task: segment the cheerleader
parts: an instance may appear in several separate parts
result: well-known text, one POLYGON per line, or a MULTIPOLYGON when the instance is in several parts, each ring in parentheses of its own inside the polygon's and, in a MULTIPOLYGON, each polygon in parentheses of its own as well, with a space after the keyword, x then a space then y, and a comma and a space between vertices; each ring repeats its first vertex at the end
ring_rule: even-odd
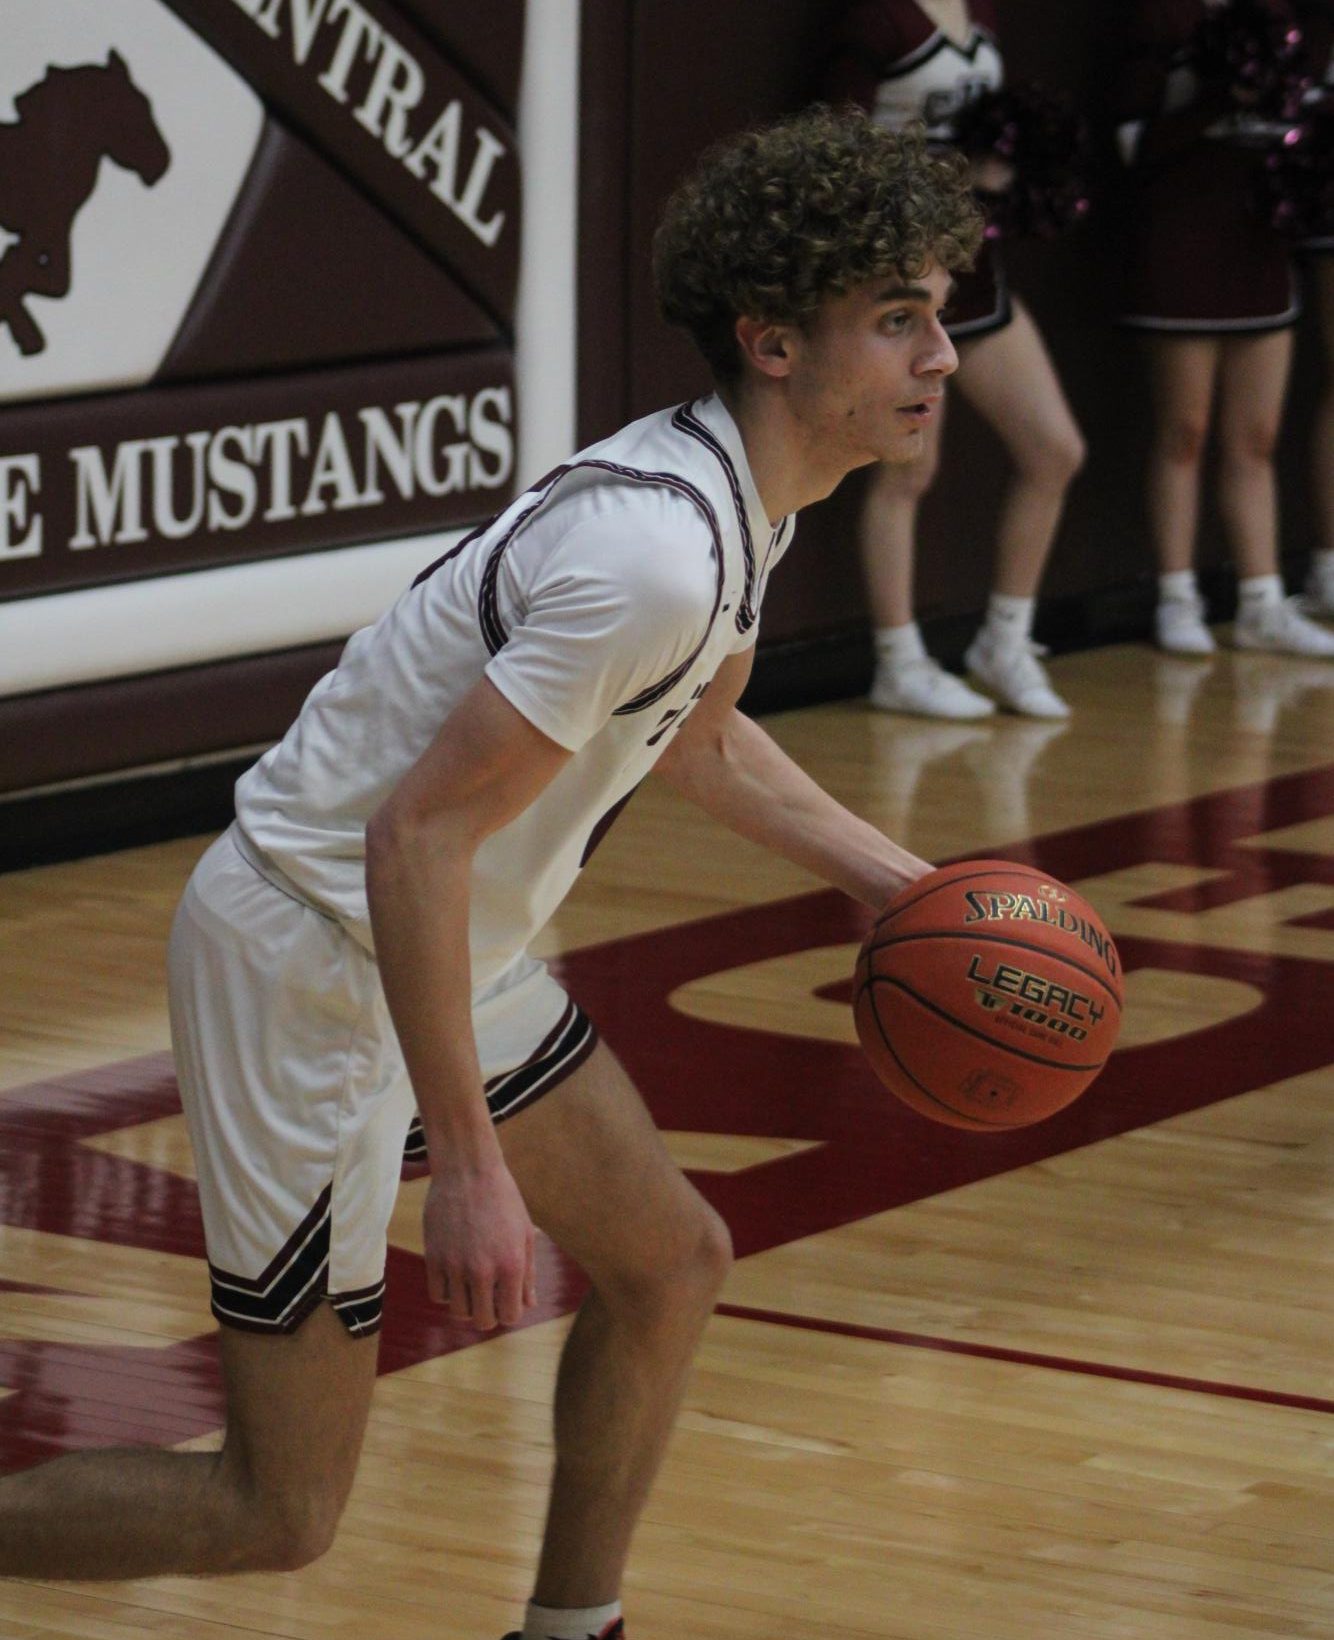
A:
MULTIPOLYGON (((1013 711, 1041 718, 1065 718, 1070 709, 1052 687, 1030 636, 1037 589, 1060 519, 1068 487, 1084 460, 1084 443, 1037 328, 1025 305, 1009 291, 1000 251, 988 240, 974 271, 959 277, 947 328, 959 351, 958 388, 1005 442, 1016 469, 1000 518, 994 585, 983 626, 965 654, 968 670, 991 693, 982 694, 929 658, 913 613, 913 565, 918 507, 939 469, 940 418, 927 436, 927 447, 918 463, 877 467, 869 480, 861 525, 861 541, 875 632, 877 665, 870 700, 882 709, 962 720, 993 714, 996 700, 1013 711)), ((892 130, 921 119, 934 142, 951 144, 960 111, 1004 81, 993 0, 864 0, 845 13, 828 95, 857 101, 892 130)), ((985 193, 1003 194, 1015 180, 1011 167, 991 156, 974 163, 974 184, 985 193)))
POLYGON ((1154 632, 1160 648, 1182 655, 1209 655, 1215 648, 1193 569, 1203 453, 1213 420, 1219 444, 1219 501, 1234 553, 1239 597, 1233 641, 1242 648, 1309 656, 1334 656, 1334 638, 1308 619, 1285 594, 1278 568, 1278 497, 1273 459, 1292 354, 1292 328, 1300 312, 1291 248, 1259 206, 1259 185, 1267 154, 1288 127, 1273 110, 1287 12, 1282 0, 1249 0, 1245 16, 1256 25, 1248 45, 1229 59, 1228 24, 1241 21, 1241 0, 1135 0, 1129 9, 1125 61, 1117 90, 1118 140, 1128 171, 1133 211, 1122 322, 1144 333, 1149 358, 1154 424, 1147 499, 1160 577, 1154 632))

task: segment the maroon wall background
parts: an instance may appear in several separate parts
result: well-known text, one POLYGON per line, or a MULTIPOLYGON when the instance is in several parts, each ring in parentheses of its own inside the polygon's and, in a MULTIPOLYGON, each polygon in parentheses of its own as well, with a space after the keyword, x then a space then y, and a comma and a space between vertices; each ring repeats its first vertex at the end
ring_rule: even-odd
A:
MULTIPOLYGON (((648 245, 661 201, 704 144, 745 124, 800 107, 815 92, 837 0, 592 0, 582 10, 580 206, 579 435, 583 442, 708 385, 690 344, 656 319, 649 286, 648 245)), ((1112 324, 1112 273, 1118 253, 1111 148, 1098 103, 1114 62, 1119 0, 1064 6, 999 0, 1009 74, 1072 91, 1098 124, 1100 167, 1093 220, 1064 241, 1011 249, 1012 282, 1034 310, 1091 447, 1090 465, 1076 484, 1046 583, 1038 635, 1063 646, 1147 633, 1152 575, 1142 497, 1148 397, 1136 343, 1112 324)), ((338 646, 328 645, 0 702, 0 794, 94 775, 108 785, 0 804, 0 867, 130 841, 132 834, 207 826, 227 807, 228 767, 128 782, 124 771, 173 759, 226 758, 230 749, 278 736, 338 646)), ((236 354, 237 330, 220 280, 215 317, 232 345, 215 357, 202 327, 185 333, 160 385, 166 393, 211 376, 356 359, 373 372, 389 359, 439 348, 444 324, 453 348, 506 346, 505 324, 470 309, 470 291, 442 300, 439 271, 403 236, 401 302, 392 315, 356 313, 347 301, 292 304, 292 289, 263 280, 264 303, 244 305, 257 353, 236 354), (342 340, 326 334, 329 309, 340 315, 342 340)), ((859 484, 855 474, 832 499, 807 513, 767 599, 753 706, 855 693, 870 673, 867 628, 855 539, 859 484)), ((1007 469, 996 440, 959 401, 953 408, 942 474, 922 513, 918 609, 944 657, 957 659, 988 593, 993 527, 1007 469)), ((476 90, 508 112, 513 106, 524 0, 497 0, 473 21, 448 0, 392 0, 435 46, 446 48, 476 90)), ((1285 546, 1292 574, 1315 536, 1304 476, 1320 367, 1314 322, 1303 323, 1281 462, 1285 546)), ((314 198, 323 219, 344 179, 317 170, 299 134, 272 129, 261 167, 273 213, 267 229, 300 238, 314 198)), ((1200 556, 1225 600, 1231 585, 1217 516, 1207 507, 1200 556)), ((344 201, 367 231, 374 200, 344 201)), ((179 11, 214 16, 194 0, 171 0, 179 11)), ((351 266, 321 276, 357 282, 351 266)), ((387 221, 373 224, 380 239, 399 231, 387 221)))
MULTIPOLYGON (((598 437, 624 420, 701 389, 707 381, 687 339, 664 328, 653 311, 647 260, 652 228, 661 201, 702 145, 742 125, 799 107, 815 93, 829 30, 842 0, 617 0, 585 8, 581 316, 581 439, 598 437)), ((1090 445, 1090 461, 1075 487, 1047 577, 1039 634, 1064 645, 1147 632, 1152 572, 1141 480, 1148 432, 1145 380, 1135 339, 1112 324, 1117 239, 1114 162, 1100 100, 1116 56, 1117 0, 1063 6, 1001 0, 1002 38, 1011 79, 1034 79, 1075 94, 1096 125, 1098 165, 1093 220, 1060 242, 1016 244, 1008 254, 1013 284, 1034 312, 1090 445)), ((918 561, 919 612, 946 653, 960 649, 988 591, 994 524, 1007 470, 991 431, 955 398, 941 476, 923 510, 918 561)), ((854 541, 859 482, 855 474, 836 496, 807 514, 768 595, 760 648, 826 653, 810 682, 821 693, 821 667, 836 687, 857 675, 848 651, 865 650, 865 613, 854 541)), ((1294 557, 1309 549, 1313 528, 1305 486, 1310 421, 1319 373, 1310 316, 1302 330, 1282 460, 1285 544, 1294 557)), ((1227 563, 1217 516, 1209 507, 1203 525, 1201 562, 1206 569, 1227 563)))

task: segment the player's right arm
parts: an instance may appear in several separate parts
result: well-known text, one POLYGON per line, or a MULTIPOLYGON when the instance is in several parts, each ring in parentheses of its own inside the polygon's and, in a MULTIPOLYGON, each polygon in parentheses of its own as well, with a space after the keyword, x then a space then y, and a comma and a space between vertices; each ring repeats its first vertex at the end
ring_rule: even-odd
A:
POLYGON ((430 1296, 483 1328, 516 1322, 535 1299, 532 1224, 503 1158, 487 1109, 472 1024, 469 907, 473 857, 484 839, 524 811, 561 769, 571 754, 536 728, 484 677, 455 708, 420 758, 371 818, 366 833, 367 894, 381 978, 423 1122, 432 1175, 425 1214, 425 1255, 430 1296))

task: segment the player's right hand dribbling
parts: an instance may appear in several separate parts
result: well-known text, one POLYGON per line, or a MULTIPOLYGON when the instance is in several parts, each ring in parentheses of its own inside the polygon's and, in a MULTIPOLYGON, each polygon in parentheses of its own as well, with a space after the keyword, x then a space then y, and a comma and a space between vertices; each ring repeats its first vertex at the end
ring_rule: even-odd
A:
POLYGON ((515 1325, 536 1302, 535 1232, 518 1187, 499 1156, 483 1169, 444 1167, 432 1174, 423 1216, 428 1292, 432 1301, 447 1306, 454 1318, 470 1320, 479 1330, 490 1331, 499 1325, 515 1325))

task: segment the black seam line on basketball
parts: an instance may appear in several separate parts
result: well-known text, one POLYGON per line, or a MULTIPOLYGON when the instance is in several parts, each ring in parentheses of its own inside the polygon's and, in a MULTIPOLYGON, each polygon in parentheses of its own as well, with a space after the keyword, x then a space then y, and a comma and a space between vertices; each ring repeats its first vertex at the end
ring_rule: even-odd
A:
POLYGON ((988 1121, 985 1117, 977 1116, 949 1105, 941 1099, 920 1081, 908 1067, 886 1033, 877 1011, 873 1007, 871 1013, 884 1048, 891 1055, 903 1074, 931 1104, 952 1117, 971 1123, 977 1128, 1003 1131, 1016 1125, 988 1121))
POLYGON ((976 933, 968 930, 950 930, 933 929, 892 936, 867 948, 871 954, 896 945, 905 945, 914 941, 946 939, 979 943, 996 943, 1051 957, 1083 975, 1104 990, 1117 1008, 1118 1017, 1123 1010, 1123 1004, 1106 980, 1095 971, 1082 965, 1079 961, 1047 946, 1031 944, 1013 935, 1005 934, 976 933))
POLYGON ((870 983, 874 985, 883 985, 899 990, 955 1028, 980 1040, 1045 1068, 1066 1072, 1095 1072, 1101 1069, 1104 1061, 1087 1064, 1066 1064, 1049 1060, 1011 1045, 956 1018, 922 996, 900 980, 876 975, 870 983))

